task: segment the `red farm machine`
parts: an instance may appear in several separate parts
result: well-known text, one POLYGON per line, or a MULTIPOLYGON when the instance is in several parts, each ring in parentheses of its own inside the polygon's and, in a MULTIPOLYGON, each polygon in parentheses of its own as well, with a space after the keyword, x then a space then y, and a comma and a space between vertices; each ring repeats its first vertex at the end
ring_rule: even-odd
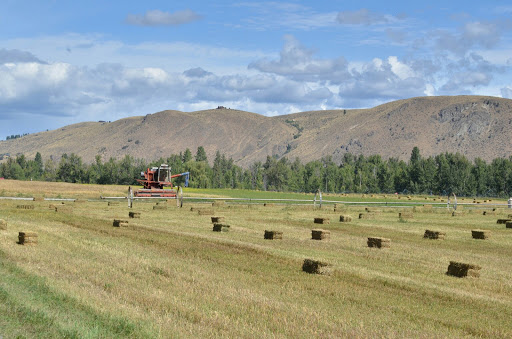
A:
POLYGON ((136 180, 143 185, 143 188, 134 192, 134 197, 145 197, 168 198, 178 198, 178 195, 182 195, 181 187, 173 186, 171 179, 184 176, 185 180, 184 186, 187 187, 189 179, 189 172, 171 175, 171 170, 169 166, 165 164, 163 164, 157 167, 148 168, 145 172, 141 172, 141 178, 136 180))

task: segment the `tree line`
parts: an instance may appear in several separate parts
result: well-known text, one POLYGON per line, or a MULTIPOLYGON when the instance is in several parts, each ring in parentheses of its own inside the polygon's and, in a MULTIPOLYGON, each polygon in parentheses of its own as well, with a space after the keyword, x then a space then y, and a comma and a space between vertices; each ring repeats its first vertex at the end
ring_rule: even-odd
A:
MULTIPOLYGON (((478 158, 471 162, 461 153, 444 153, 434 156, 422 157, 417 146, 413 149, 408 162, 395 158, 383 159, 378 155, 366 156, 362 155, 344 154, 341 164, 337 164, 328 156, 304 164, 297 158, 291 161, 285 157, 278 159, 269 155, 264 163, 259 161, 245 168, 235 165, 234 160, 217 151, 211 166, 204 149, 201 145, 194 156, 189 149, 184 152, 150 162, 127 155, 121 159, 110 158, 107 162, 98 155, 93 163, 87 164, 76 154, 64 154, 57 163, 51 158, 44 161, 38 152, 32 161, 23 155, 10 159, 0 165, 0 176, 8 179, 57 181, 79 183, 136 185, 136 180, 145 169, 165 163, 171 166, 172 173, 190 172, 189 187, 206 188, 227 188, 303 192, 314 192, 319 189, 324 192, 343 193, 389 193, 446 195, 452 193, 462 196, 481 196, 504 197, 512 196, 512 158, 496 158, 490 163, 478 158)), ((175 185, 183 184, 183 178, 176 178, 175 185)))

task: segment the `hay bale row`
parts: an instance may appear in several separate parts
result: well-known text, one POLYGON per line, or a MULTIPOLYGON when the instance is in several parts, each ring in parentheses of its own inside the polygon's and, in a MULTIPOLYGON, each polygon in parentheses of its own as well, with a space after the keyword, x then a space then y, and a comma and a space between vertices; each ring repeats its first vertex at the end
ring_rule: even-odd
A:
POLYGON ((153 205, 153 210, 167 210, 168 207, 164 205, 155 205, 154 207, 153 205))
POLYGON ((328 218, 314 218, 314 223, 319 224, 330 224, 330 219, 328 218))
POLYGON ((390 247, 390 242, 391 240, 387 238, 375 237, 368 237, 367 243, 368 247, 375 247, 379 248, 390 247))
POLYGON ((228 232, 230 228, 230 225, 219 223, 214 223, 213 226, 213 231, 218 232, 228 232))
POLYGON ((202 210, 198 210, 198 214, 201 215, 210 215, 214 214, 214 211, 211 209, 200 209, 202 210))
POLYGON ((508 222, 512 222, 512 219, 497 219, 497 224, 506 224, 508 222))
POLYGON ((225 217, 217 216, 212 216, 211 218, 211 222, 214 223, 223 223, 225 221, 225 217))
POLYGON ((382 213, 382 210, 371 207, 366 207, 365 210, 368 213, 372 213, 377 214, 382 213))
POLYGON ((438 240, 436 239, 441 239, 441 240, 445 239, 446 234, 445 232, 429 230, 425 230, 424 237, 424 238, 429 239, 438 240))
POLYGON ((23 209, 32 210, 34 209, 34 205, 17 205, 17 209, 23 209))
POLYGON ((44 197, 35 197, 34 196, 33 201, 39 202, 44 201, 44 197))
POLYGON ((464 212, 458 211, 453 211, 452 214, 453 217, 460 216, 464 216, 465 214, 464 212))
POLYGON ((508 222, 506 222, 506 228, 512 228, 512 221, 508 222))
POLYGON ((115 227, 124 227, 128 226, 128 222, 127 220, 115 219, 114 218, 113 225, 115 227))
POLYGON ((1 219, 0 220, 0 230, 7 230, 7 222, 5 220, 1 219))
POLYGON ((340 222, 352 222, 352 217, 349 215, 340 215, 340 222))
POLYGON ((130 211, 129 214, 129 218, 139 218, 141 217, 141 213, 140 212, 136 212, 130 211))
POLYGON ((313 229, 311 235, 312 233, 312 239, 315 240, 325 240, 330 238, 330 231, 321 229, 313 229))
POLYGON ((472 238, 475 239, 480 239, 484 240, 490 237, 490 231, 484 230, 472 230, 472 238))
POLYGON ((18 239, 18 244, 25 245, 34 245, 38 243, 38 238, 37 233, 33 232, 19 232, 18 239))
POLYGON ((332 273, 332 266, 329 264, 321 261, 309 259, 305 259, 303 263, 302 268, 303 271, 311 274, 315 274, 328 275, 332 273))
POLYGON ((339 212, 344 211, 346 210, 346 206, 343 204, 334 204, 334 212, 339 212))
POLYGON ((275 239, 282 239, 283 234, 284 233, 280 231, 266 230, 265 229, 264 235, 264 239, 274 240, 275 239))
POLYGON ((480 272, 481 267, 476 265, 463 263, 452 261, 451 260, 446 273, 446 274, 451 276, 460 277, 464 277, 469 276, 474 277, 478 277, 480 276, 480 272))

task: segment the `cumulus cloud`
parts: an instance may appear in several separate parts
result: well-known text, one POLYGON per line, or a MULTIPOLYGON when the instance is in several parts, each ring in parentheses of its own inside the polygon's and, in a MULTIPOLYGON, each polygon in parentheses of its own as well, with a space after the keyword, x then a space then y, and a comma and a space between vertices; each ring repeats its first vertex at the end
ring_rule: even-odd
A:
POLYGON ((512 87, 505 87, 501 89, 501 94, 503 98, 507 98, 512 99, 512 87))
POLYGON ((169 26, 180 25, 188 23, 199 20, 201 16, 191 10, 187 9, 188 10, 179 11, 172 13, 168 12, 164 12, 160 10, 151 10, 142 15, 140 14, 131 14, 126 17, 126 22, 131 25, 142 26, 169 26))
POLYGON ((26 51, 23 51, 15 49, 10 50, 6 49, 0 49, 0 64, 13 63, 21 62, 25 63, 28 62, 32 62, 44 64, 45 62, 39 59, 31 53, 26 51))
POLYGON ((433 32, 432 34, 435 41, 435 45, 438 50, 449 51, 455 54, 462 55, 475 46, 489 49, 495 46, 500 41, 501 35, 501 31, 495 23, 474 22, 470 22, 465 24, 455 33, 445 30, 438 30, 433 32))
POLYGON ((329 81, 333 83, 338 83, 344 79, 348 74, 347 66, 348 64, 345 59, 341 57, 334 59, 317 59, 313 58, 313 51, 309 50, 300 44, 300 42, 292 36, 285 36, 285 43, 281 52, 279 60, 260 59, 249 64, 249 69, 254 69, 261 72, 277 74, 299 81, 329 81))
POLYGON ((464 94, 468 94, 475 88, 489 85, 493 78, 493 74, 504 72, 505 68, 491 64, 481 56, 475 53, 471 53, 467 57, 461 58, 454 62, 448 63, 446 66, 447 81, 440 87, 440 93, 449 95, 464 94))
POLYGON ((188 77, 195 78, 201 78, 210 75, 212 75, 212 73, 206 71, 200 67, 196 67, 198 68, 194 68, 184 71, 183 74, 188 77))
POLYGON ((377 58, 365 64, 357 70, 351 70, 351 77, 339 87, 339 95, 343 98, 345 102, 360 106, 362 102, 376 100, 384 100, 386 101, 424 95, 427 89, 425 81, 416 75, 410 67, 404 64, 400 63, 396 57, 391 57, 386 60, 382 60, 377 58))
POLYGON ((359 10, 353 11, 343 11, 338 13, 336 18, 338 23, 345 25, 367 25, 384 24, 392 22, 398 19, 392 16, 371 11, 365 8, 359 10))

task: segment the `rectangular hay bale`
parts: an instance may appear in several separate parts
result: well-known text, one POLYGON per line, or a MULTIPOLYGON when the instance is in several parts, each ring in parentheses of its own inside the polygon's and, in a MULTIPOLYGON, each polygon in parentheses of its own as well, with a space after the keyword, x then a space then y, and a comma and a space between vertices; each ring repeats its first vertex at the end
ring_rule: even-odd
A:
POLYGON ((34 209, 34 205, 17 205, 17 209, 23 209, 32 210, 34 209))
POLYGON ((461 263, 460 262, 450 261, 446 274, 451 276, 460 277, 464 277, 468 276, 473 277, 478 277, 480 276, 480 272, 481 267, 477 265, 461 263))
POLYGON ((472 238, 475 239, 479 239, 484 240, 490 237, 490 231, 486 230, 472 230, 472 238))
POLYGON ((134 212, 130 211, 129 214, 129 218, 139 218, 141 217, 141 213, 139 212, 134 212))
POLYGON ((128 222, 127 220, 115 219, 114 218, 113 225, 115 227, 117 227, 128 226, 128 222))
POLYGON ((201 215, 210 215, 214 214, 214 211, 210 209, 202 209, 198 211, 198 214, 201 215))
POLYGON ((211 222, 214 223, 221 223, 225 221, 225 217, 219 216, 212 216, 211 218, 211 222))
POLYGON ((340 215, 340 222, 350 222, 352 221, 352 217, 349 215, 340 215))
POLYGON ((360 213, 359 215, 359 219, 364 219, 371 220, 375 219, 375 213, 371 212, 372 213, 360 213))
POLYGON ((497 224, 506 224, 508 222, 512 222, 512 219, 497 219, 497 224))
POLYGON ((330 219, 328 218, 314 218, 314 223, 319 224, 328 224, 330 223, 330 219))
POLYGON ((312 274, 329 275, 332 273, 332 266, 329 264, 321 261, 309 259, 304 259, 303 266, 302 264, 302 269, 304 272, 312 274))
POLYGON ((29 244, 37 244, 38 240, 38 238, 37 233, 33 232, 19 232, 18 239, 18 243, 22 245, 29 244))
POLYGON ((268 240, 278 239, 282 239, 283 232, 279 231, 265 230, 264 235, 264 239, 270 239, 268 240))
POLYGON ((216 232, 228 232, 230 228, 230 225, 219 223, 214 223, 213 228, 212 230, 216 232))
POLYGON ((429 230, 425 230, 424 237, 426 239, 434 239, 432 240, 441 239, 445 239, 446 234, 445 232, 429 230))
POLYGON ((402 219, 410 219, 414 218, 414 216, 412 212, 400 212, 399 214, 399 218, 402 219))
POLYGON ((376 237, 368 237, 367 243, 368 247, 374 247, 381 248, 390 247, 390 239, 386 238, 376 237))
POLYGON ((7 222, 5 220, 1 219, 0 220, 0 230, 7 230, 7 222))
POLYGON ((154 207, 153 205, 153 210, 167 210, 168 208, 167 206, 163 205, 155 205, 154 207))
POLYGON ((311 234, 313 240, 325 240, 330 238, 330 231, 321 229, 313 229, 311 234))

